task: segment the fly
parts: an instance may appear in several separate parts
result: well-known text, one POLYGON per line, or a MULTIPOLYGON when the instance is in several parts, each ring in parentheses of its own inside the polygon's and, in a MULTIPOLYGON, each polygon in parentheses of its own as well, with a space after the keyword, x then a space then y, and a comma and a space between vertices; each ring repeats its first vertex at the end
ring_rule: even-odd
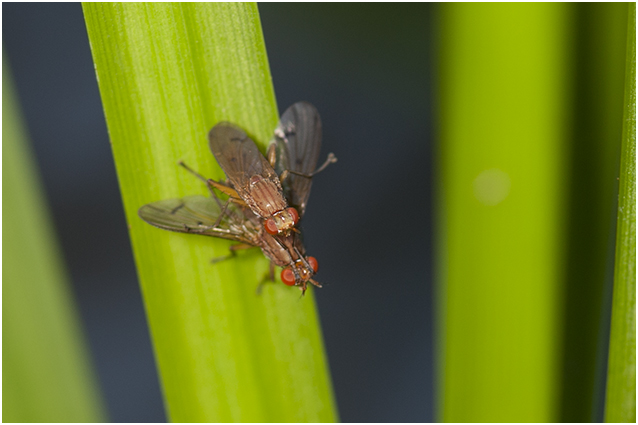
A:
MULTIPOLYGON (((337 161, 333 153, 329 154, 322 166, 315 170, 320 151, 322 134, 322 125, 318 111, 313 105, 307 102, 297 102, 291 106, 283 113, 267 150, 268 162, 280 177, 284 196, 290 206, 297 211, 300 219, 305 213, 313 176, 325 169, 328 165, 337 161)), ((318 265, 312 256, 314 263, 303 261, 305 248, 299 241, 300 260, 282 270, 281 278, 284 283, 291 285, 300 278, 317 286, 320 285, 311 278, 316 273, 318 265)), ((301 232, 295 240, 301 241, 301 232)))
POLYGON ((212 128, 209 134, 209 146, 218 163, 225 173, 230 184, 209 181, 214 187, 230 196, 233 201, 246 205, 257 215, 264 218, 264 228, 270 235, 288 235, 297 224, 299 220, 299 215, 296 209, 289 206, 283 195, 281 183, 278 176, 268 161, 261 153, 255 144, 242 129, 229 122, 220 122, 212 128))
MULTIPOLYGON (((230 246, 231 256, 235 256, 236 251, 255 247, 259 247, 272 264, 291 271, 282 274, 282 280, 285 284, 301 286, 304 293, 310 277, 304 272, 299 271, 299 264, 309 264, 313 275, 317 269, 317 260, 313 257, 304 257, 305 249, 295 233, 281 241, 264 231, 261 220, 248 209, 236 204, 224 204, 215 197, 207 197, 199 195, 194 195, 181 198, 158 201, 142 206, 138 212, 139 216, 148 223, 156 227, 175 232, 199 234, 231 240, 238 243, 230 246), (291 283, 289 278, 283 279, 296 269, 299 281, 296 276, 291 283)), ((214 258, 213 263, 220 260, 214 258)))
MULTIPOLYGON (((289 286, 299 286, 304 294, 309 282, 319 287, 322 286, 311 278, 319 270, 316 258, 306 256, 300 234, 295 233, 285 236, 274 236, 266 232, 262 224, 262 219, 253 213, 248 207, 233 203, 223 203, 211 189, 211 197, 197 195, 176 199, 163 200, 144 205, 138 211, 139 216, 148 223, 156 227, 175 232, 199 234, 231 240, 238 243, 230 246, 230 255, 211 261, 216 262, 236 255, 236 251, 258 246, 271 263, 270 278, 274 281, 273 268, 277 266, 284 268, 281 274, 282 282, 289 286)), ((180 165, 208 184, 206 179, 181 162, 180 165)))
POLYGON ((321 120, 315 107, 306 102, 298 102, 287 109, 282 116, 268 150, 268 160, 261 153, 255 144, 242 129, 231 123, 222 122, 213 127, 209 133, 209 146, 218 163, 225 173, 230 184, 210 181, 213 186, 227 194, 236 202, 244 203, 257 215, 264 218, 264 229, 272 235, 289 235, 290 231, 294 231, 305 209, 310 190, 312 177, 337 159, 331 152, 326 161, 319 169, 315 170, 321 143, 321 120))
POLYGON ((283 267, 280 278, 285 285, 300 287, 304 294, 309 283, 321 287, 313 278, 318 269, 317 259, 306 255, 300 230, 294 228, 305 211, 312 177, 337 160, 332 153, 320 168, 313 172, 317 161, 321 142, 321 123, 317 110, 310 103, 300 102, 290 107, 282 116, 268 151, 268 160, 261 154, 252 140, 236 125, 225 122, 217 124, 209 133, 209 147, 228 177, 229 183, 216 182, 205 178, 182 163, 185 168, 206 183, 211 193, 211 197, 195 196, 156 202, 142 206, 138 213, 143 220, 154 226, 171 231, 200 234, 232 240, 239 243, 230 247, 232 257, 237 250, 258 246, 271 262, 271 279, 273 265, 283 267), (230 196, 229 202, 224 203, 214 194, 213 187, 230 196), (284 182, 283 187, 277 172, 281 175, 284 182))

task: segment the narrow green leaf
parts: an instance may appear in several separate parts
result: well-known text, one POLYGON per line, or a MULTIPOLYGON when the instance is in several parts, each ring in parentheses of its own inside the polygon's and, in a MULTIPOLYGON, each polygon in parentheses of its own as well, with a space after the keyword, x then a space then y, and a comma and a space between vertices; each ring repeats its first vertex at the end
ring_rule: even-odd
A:
POLYGON ((599 3, 570 3, 570 13, 573 17, 570 79, 573 96, 571 103, 571 142, 564 166, 568 183, 566 195, 567 220, 561 230, 567 237, 566 248, 565 290, 560 302, 563 312, 561 369, 560 422, 596 422, 602 420, 609 309, 613 276, 613 248, 617 190, 618 160, 621 144, 626 43, 627 4, 613 2, 599 3))
POLYGON ((623 130, 617 227, 616 255, 608 372, 606 407, 606 422, 636 422, 636 202, 636 3, 629 3, 629 23, 627 31, 627 49, 623 130))
POLYGON ((6 60, 3 65, 2 151, 3 157, 3 211, 2 330, 2 422, 104 422, 104 413, 81 328, 79 315, 75 307, 60 253, 50 221, 44 195, 30 150, 6 60))
POLYGON ((153 228, 138 218, 137 209, 148 202, 207 192, 202 183, 176 165, 180 159, 208 177, 219 179, 224 176, 207 148, 207 131, 216 123, 224 119, 242 126, 262 147, 267 143, 277 122, 278 115, 257 8, 253 3, 125 3, 84 3, 84 11, 136 261, 169 417, 175 422, 314 422, 335 420, 336 416, 312 291, 300 301, 300 292, 280 284, 267 284, 261 296, 254 294, 269 265, 260 252, 243 253, 239 258, 211 266, 209 259, 227 254, 229 242, 201 236, 177 234, 153 228))
POLYGON ((559 388, 557 374, 559 364, 561 316, 558 303, 562 287, 562 235, 565 183, 564 161, 568 131, 570 20, 568 4, 463 4, 444 4, 442 9, 441 130, 441 178, 439 219, 441 231, 438 240, 441 255, 440 326, 443 372, 440 383, 442 401, 441 420, 452 422, 551 422, 557 420, 559 388))

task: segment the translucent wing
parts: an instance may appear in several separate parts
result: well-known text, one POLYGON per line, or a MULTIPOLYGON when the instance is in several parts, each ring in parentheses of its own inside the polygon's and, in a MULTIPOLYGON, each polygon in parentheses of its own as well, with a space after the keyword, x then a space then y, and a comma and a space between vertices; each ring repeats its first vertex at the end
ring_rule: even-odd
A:
POLYGON ((278 182, 278 177, 266 159, 259 150, 253 140, 249 138, 243 130, 231 123, 225 122, 221 122, 214 126, 209 133, 209 146, 218 163, 225 173, 235 189, 239 191, 248 185, 251 177, 259 175, 268 180, 276 179, 278 182))
POLYGON ((305 247, 303 243, 303 238, 302 233, 301 233, 293 235, 295 238, 294 245, 302 256, 306 256, 306 252, 305 247))
POLYGON ((144 205, 139 209, 138 214, 143 220, 152 225, 163 229, 177 232, 201 234, 232 240, 257 246, 255 239, 257 232, 247 221, 243 220, 243 213, 240 208, 233 204, 229 204, 220 222, 215 226, 217 220, 222 213, 222 206, 213 198, 196 195, 182 198, 159 201, 144 205))
MULTIPOLYGON (((285 169, 305 174, 312 174, 315 170, 320 152, 322 132, 321 120, 317 109, 308 102, 298 102, 287 109, 284 113, 276 130, 274 140, 270 143, 276 143, 277 160, 276 158, 276 170, 280 175, 285 169)), ((284 193, 289 203, 298 210, 301 217, 304 213, 312 184, 312 178, 289 174, 283 182, 284 193)))
POLYGON ((290 265, 293 261, 291 255, 286 246, 279 242, 277 238, 263 231, 262 230, 260 241, 261 245, 260 246, 264 255, 278 266, 283 267, 290 265))

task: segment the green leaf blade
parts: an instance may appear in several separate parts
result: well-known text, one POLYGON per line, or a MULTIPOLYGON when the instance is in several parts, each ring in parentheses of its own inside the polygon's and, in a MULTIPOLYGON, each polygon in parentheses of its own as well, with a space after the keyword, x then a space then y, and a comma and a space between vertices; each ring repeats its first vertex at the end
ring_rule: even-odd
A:
POLYGON ((202 183, 176 165, 180 159, 206 176, 217 179, 224 177, 208 149, 206 134, 215 123, 225 120, 237 123, 264 148, 277 122, 278 116, 256 4, 104 4, 86 3, 84 9, 133 246, 170 420, 184 422, 334 421, 336 415, 312 292, 299 302, 299 292, 279 284, 266 284, 261 297, 254 294, 269 264, 260 252, 245 253, 233 260, 211 265, 209 259, 227 254, 229 242, 195 235, 174 234, 151 227, 137 217, 137 209, 145 203, 194 194, 208 194, 202 183))
POLYGON ((624 119, 621 160, 614 284, 614 292, 612 304, 612 315, 609 354, 605 418, 606 422, 636 422, 636 272, 636 151, 636 6, 633 2, 629 7, 629 21, 627 33, 627 53, 624 108, 624 119))

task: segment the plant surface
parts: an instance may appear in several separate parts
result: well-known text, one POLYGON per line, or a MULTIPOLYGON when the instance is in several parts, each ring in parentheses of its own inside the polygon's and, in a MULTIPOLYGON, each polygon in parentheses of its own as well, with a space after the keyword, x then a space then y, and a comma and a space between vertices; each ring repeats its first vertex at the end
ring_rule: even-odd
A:
POLYGON ((267 284, 259 297, 255 292, 269 265, 258 250, 212 266, 209 259, 226 255, 230 242, 200 236, 171 233, 148 226, 137 215, 137 209, 148 202, 194 194, 208 194, 203 184, 176 164, 180 159, 205 176, 216 179, 225 178, 207 147, 207 132, 219 121, 230 121, 239 125, 263 148, 271 136, 279 118, 256 4, 236 3, 126 4, 84 3, 84 11, 129 228, 169 418, 176 422, 312 422, 335 421, 336 415, 312 290, 301 300, 299 291, 280 284, 267 284))
POLYGON ((636 46, 636 4, 629 4, 629 23, 627 33, 627 62, 624 107, 624 122, 622 144, 618 212, 614 288, 609 356, 605 418, 607 422, 636 422, 636 264, 636 46))

